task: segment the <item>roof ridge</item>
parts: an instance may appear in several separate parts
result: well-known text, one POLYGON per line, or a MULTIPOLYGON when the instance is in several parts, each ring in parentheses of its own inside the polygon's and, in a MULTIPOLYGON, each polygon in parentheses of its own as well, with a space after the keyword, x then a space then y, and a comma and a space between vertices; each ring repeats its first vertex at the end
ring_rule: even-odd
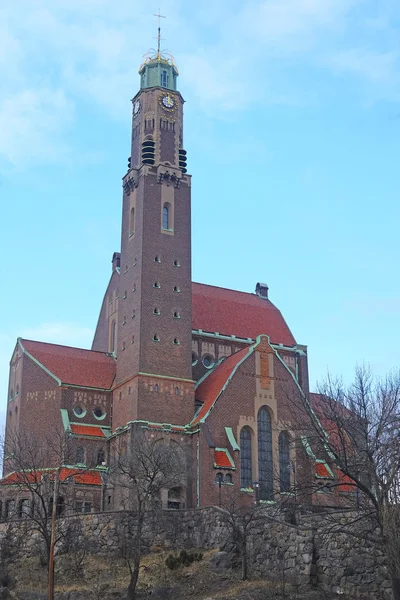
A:
POLYGON ((217 289, 229 291, 242 294, 251 295, 257 297, 257 295, 253 292, 248 292, 231 288, 228 288, 220 286, 192 281, 192 284, 215 288, 217 289))
POLYGON ((20 337, 19 340, 22 342, 30 342, 38 344, 46 345, 55 346, 62 348, 67 348, 75 350, 80 350, 88 352, 93 353, 104 355, 113 358, 112 353, 105 352, 103 351, 99 351, 93 350, 89 348, 84 348, 76 346, 72 346, 63 344, 59 344, 50 342, 47 342, 25 338, 20 337))

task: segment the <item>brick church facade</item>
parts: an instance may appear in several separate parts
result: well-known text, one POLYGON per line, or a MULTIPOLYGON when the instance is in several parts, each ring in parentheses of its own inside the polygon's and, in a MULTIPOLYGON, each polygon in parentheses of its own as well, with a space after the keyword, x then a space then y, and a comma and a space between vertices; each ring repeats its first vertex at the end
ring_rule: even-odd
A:
MULTIPOLYGON (((324 484, 334 475, 325 460, 316 457, 303 436, 306 426, 299 417, 301 401, 310 401, 306 347, 297 343, 278 308, 269 300, 267 284, 257 283, 254 294, 191 282, 191 176, 187 171, 183 132, 183 99, 177 88, 178 72, 173 60, 158 53, 146 59, 140 70, 140 89, 132 101, 132 138, 128 172, 123 178, 121 249, 113 255, 111 277, 103 299, 91 351, 18 338, 10 365, 6 436, 31 434, 39 441, 52 432, 68 432, 75 451, 75 464, 65 465, 64 476, 74 495, 75 508, 79 511, 122 509, 117 490, 107 490, 107 466, 112 446, 125 436, 129 440, 139 428, 179 445, 187 461, 187 480, 180 490, 166 491, 163 500, 167 507, 195 507, 218 504, 222 488, 232 490, 245 500, 271 502, 289 494, 294 483, 304 482, 305 487, 318 476, 324 484), (91 467, 77 478, 67 474, 83 463, 91 467)), ((6 459, 0 494, 0 518, 18 512, 22 492, 16 490, 16 473, 9 470, 6 459)), ((40 465, 43 470, 54 467, 49 453, 48 464, 40 465)), ((315 494, 310 494, 308 501, 313 503, 315 494)))

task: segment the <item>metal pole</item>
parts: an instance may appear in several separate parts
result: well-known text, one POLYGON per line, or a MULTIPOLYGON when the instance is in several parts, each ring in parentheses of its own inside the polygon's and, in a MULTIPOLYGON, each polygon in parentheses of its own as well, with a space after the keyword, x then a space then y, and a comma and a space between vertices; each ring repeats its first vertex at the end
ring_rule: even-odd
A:
POLYGON ((52 516, 51 523, 51 535, 49 556, 48 575, 48 600, 54 600, 54 556, 55 536, 56 522, 57 504, 59 484, 59 477, 60 473, 58 468, 55 475, 53 494, 52 516))

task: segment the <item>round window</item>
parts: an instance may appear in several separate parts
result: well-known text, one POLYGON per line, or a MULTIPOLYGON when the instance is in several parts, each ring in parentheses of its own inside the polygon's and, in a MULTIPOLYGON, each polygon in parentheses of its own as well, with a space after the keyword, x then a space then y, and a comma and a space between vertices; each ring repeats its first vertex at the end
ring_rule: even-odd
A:
POLYGON ((84 409, 80 406, 77 406, 73 408, 73 411, 74 415, 80 418, 83 418, 86 414, 86 410, 84 409))
POLYGON ((206 356, 205 354, 202 360, 204 367, 206 367, 208 369, 213 367, 214 363, 214 359, 211 355, 207 354, 206 356))
POLYGON ((194 352, 192 352, 192 366, 195 366, 196 365, 198 361, 198 357, 196 353, 194 352))
POLYGON ((97 407, 93 412, 94 417, 97 419, 101 420, 105 418, 106 414, 100 407, 97 407))

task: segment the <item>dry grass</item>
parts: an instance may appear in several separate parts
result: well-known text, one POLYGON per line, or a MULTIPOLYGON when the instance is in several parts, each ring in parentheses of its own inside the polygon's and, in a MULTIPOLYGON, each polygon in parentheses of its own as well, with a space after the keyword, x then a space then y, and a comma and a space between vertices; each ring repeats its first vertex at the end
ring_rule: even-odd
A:
MULTIPOLYGON (((193 563, 191 566, 171 571, 164 564, 169 552, 156 551, 143 558, 139 586, 140 596, 146 597, 149 593, 163 590, 164 594, 151 596, 175 600, 203 600, 207 599, 218 600, 274 600, 282 597, 280 584, 266 581, 240 581, 239 573, 229 571, 222 573, 213 572, 210 565, 210 557, 216 551, 205 551, 202 561, 193 563)), ((122 593, 128 588, 129 574, 126 563, 122 560, 108 560, 104 557, 91 555, 85 558, 82 573, 74 573, 74 568, 67 556, 58 557, 56 563, 56 592, 81 592, 83 597, 95 600, 99 599, 106 600, 109 594, 122 593)), ((10 572, 16 581, 15 591, 23 591, 46 592, 47 572, 46 567, 40 565, 38 559, 27 559, 20 563, 15 563, 10 566, 10 572)), ((287 588, 285 597, 294 600, 328 600, 326 595, 310 591, 305 594, 299 594, 287 588)))

